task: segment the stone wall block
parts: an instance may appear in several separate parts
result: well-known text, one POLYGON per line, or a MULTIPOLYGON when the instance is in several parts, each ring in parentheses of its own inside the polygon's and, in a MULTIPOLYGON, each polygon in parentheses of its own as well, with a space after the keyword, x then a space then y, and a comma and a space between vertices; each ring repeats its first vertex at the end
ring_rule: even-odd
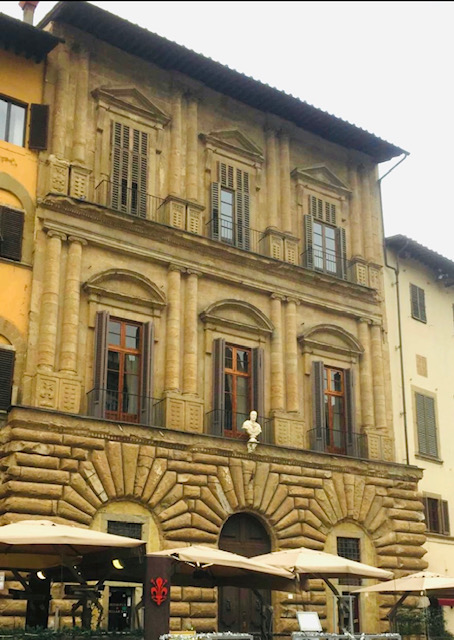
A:
POLYGON ((245 490, 245 502, 248 507, 251 507, 253 503, 254 493, 254 481, 256 466, 256 462, 248 460, 243 460, 243 482, 245 490))
POLYGON ((177 474, 173 472, 166 471, 158 485, 149 501, 148 501, 151 508, 156 507, 160 502, 162 507, 167 508, 172 503, 164 500, 165 496, 173 489, 176 483, 177 479, 177 474))
POLYGON ((63 459, 60 462, 60 470, 70 472, 77 472, 79 467, 79 464, 77 460, 63 459))
POLYGON ((58 505, 58 515, 72 521, 89 526, 92 521, 92 516, 87 514, 68 503, 63 500, 59 500, 58 505))
POLYGON ((326 528, 325 527, 320 519, 312 512, 308 509, 309 510, 305 510, 302 516, 301 520, 306 523, 319 530, 323 530, 326 528))
POLYGON ((125 496, 125 482, 123 470, 124 469, 123 456, 123 448, 121 442, 107 440, 105 450, 107 459, 110 469, 110 475, 113 481, 115 489, 115 497, 125 496))
POLYGON ((148 502, 153 494, 167 468, 167 460, 162 458, 156 458, 153 462, 152 466, 149 473, 143 490, 142 496, 143 502, 148 502))
POLYGON ((354 507, 354 498, 355 494, 354 481, 354 477, 346 474, 344 476, 345 495, 346 503, 346 512, 349 518, 353 517, 354 507))
POLYGON ((371 470, 371 474, 368 478, 368 482, 373 485, 388 488, 393 488, 395 485, 394 480, 386 478, 381 477, 378 475, 373 475, 373 470, 371 470))
POLYGON ((294 500, 293 498, 287 496, 275 511, 270 517, 273 522, 277 524, 284 517, 290 513, 295 509, 294 500))
POLYGON ((329 513, 328 515, 316 498, 309 500, 309 509, 325 526, 330 527, 332 526, 332 522, 329 513))
POLYGON ((198 514, 211 523, 216 527, 219 532, 224 519, 221 517, 214 511, 202 500, 196 500, 195 505, 195 509, 198 514))
POLYGON ((55 500, 61 498, 63 491, 63 487, 59 485, 43 483, 26 482, 18 481, 9 481, 4 484, 3 494, 6 496, 10 495, 11 496, 17 495, 18 496, 28 496, 32 498, 47 499, 55 500))
POLYGON ((293 500, 293 506, 292 510, 278 521, 275 526, 276 530, 281 531, 286 528, 300 522, 300 510, 296 509, 293 500))
POLYGON ((86 500, 76 491, 70 486, 65 486, 63 492, 63 499, 71 505, 93 517, 96 512, 96 508, 86 500))
POLYGON ((193 626, 197 628, 198 632, 208 632, 212 631, 215 626, 212 617, 208 618, 194 618, 194 620, 189 619, 188 623, 193 624, 193 626))
POLYGON ((377 515, 382 511, 383 507, 383 498, 376 495, 372 502, 367 516, 364 521, 364 525, 368 530, 372 521, 373 522, 377 515))
POLYGON ((32 498, 28 497, 15 496, 13 497, 8 497, 2 500, 2 512, 4 513, 8 512, 21 514, 34 515, 39 515, 52 516, 57 514, 57 502, 53 500, 32 498))
POLYGON ((226 465, 226 458, 222 456, 209 454, 209 453, 194 452, 192 456, 194 463, 200 463, 210 465, 217 467, 226 465))
POLYGON ((278 539, 281 541, 287 539, 292 539, 297 536, 300 536, 302 532, 302 526, 299 522, 291 526, 277 530, 278 539))
POLYGON ((393 508, 388 510, 389 516, 390 518, 394 518, 399 519, 404 518, 411 521, 422 522, 424 521, 424 513, 421 511, 417 511, 402 509, 397 509, 393 508))
POLYGON ((196 544, 198 543, 215 545, 217 541, 217 535, 197 529, 187 528, 183 528, 178 530, 166 532, 166 539, 169 540, 179 541, 181 546, 186 543, 196 544))
POLYGON ((230 462, 230 471, 232 480, 234 487, 235 493, 240 507, 244 507, 246 505, 245 498, 244 483, 242 467, 241 460, 231 459, 230 462))
POLYGON ((324 543, 326 542, 326 535, 322 532, 317 529, 306 523, 302 523, 302 533, 305 537, 324 543))
POLYGON ((348 512, 346 493, 347 486, 345 482, 345 474, 341 473, 333 473, 332 482, 328 482, 326 486, 331 486, 334 488, 336 499, 339 505, 342 517, 346 517, 348 512))
POLYGON ((374 543, 376 548, 383 547, 390 545, 395 544, 397 540, 397 535, 395 531, 392 531, 379 538, 375 539, 374 543))
POLYGON ((364 490, 361 504, 358 516, 358 519, 361 523, 365 521, 370 510, 374 499, 376 494, 376 489, 373 485, 366 484, 364 490))
POLYGON ((418 546, 424 545, 426 541, 426 535, 413 534, 407 533, 395 533, 395 540, 397 544, 406 544, 418 546))
MULTIPOLYGON (((295 506, 297 509, 304 510, 309 509, 310 504, 310 500, 307 498, 296 497, 294 498, 295 502, 295 506)), ((290 496, 290 491, 289 494, 290 496)))
POLYGON ((45 455, 45 450, 40 448, 48 444, 51 445, 55 444, 59 445, 63 443, 63 435, 50 429, 44 428, 38 432, 36 430, 34 424, 32 428, 23 428, 14 426, 11 430, 10 434, 10 441, 23 441, 26 447, 31 447, 26 449, 28 452, 32 452, 33 443, 37 445, 36 452, 45 455))
POLYGON ((108 496, 92 462, 91 461, 87 461, 80 464, 80 472, 82 477, 86 479, 96 496, 99 498, 101 502, 105 502, 108 500, 108 496))
POLYGON ((302 472, 303 472, 301 467, 296 465, 288 465, 276 463, 272 463, 270 470, 272 473, 276 473, 285 475, 288 474, 297 476, 301 476, 302 472))
POLYGON ((102 502, 108 500, 106 495, 104 501, 98 496, 84 479, 78 474, 71 475, 70 486, 86 501, 96 509, 97 509, 101 506, 102 502))
POLYGON ((420 500, 421 496, 416 490, 415 486, 411 485, 411 488, 404 488, 395 486, 389 489, 388 494, 389 496, 406 500, 420 500))
POLYGON ((182 484, 186 484, 196 486, 206 486, 208 483, 208 477, 205 475, 199 475, 187 473, 181 473, 177 475, 177 482, 182 484))
POLYGON ((156 458, 163 458, 169 460, 178 460, 183 461, 187 463, 188 461, 192 461, 192 455, 185 450, 175 449, 171 449, 167 447, 159 447, 159 445, 156 449, 156 458))
MULTIPOLYGON (((266 511, 267 515, 273 515, 277 510, 284 502, 288 496, 287 486, 278 485, 276 489, 266 511)), ((294 504, 293 499, 289 498, 293 507, 294 504)), ((284 509, 285 515, 289 509, 284 509)), ((276 522, 278 518, 273 518, 274 522, 276 522)))
POLYGON ((104 450, 105 444, 104 439, 97 438, 86 436, 77 435, 71 434, 64 434, 62 438, 65 445, 71 448, 75 448, 80 449, 87 451, 96 450, 104 450))
POLYGON ((40 468, 15 466, 13 467, 9 467, 5 474, 5 478, 19 479, 26 481, 40 483, 40 482, 52 484, 59 484, 64 485, 69 483, 69 473, 64 471, 40 468))
POLYGON ((176 460, 169 460, 168 465, 168 469, 175 471, 182 474, 205 475, 217 475, 217 468, 215 465, 176 460))
POLYGON ((220 503, 218 499, 213 495, 212 490, 213 485, 210 481, 208 487, 201 487, 201 494, 200 492, 201 499, 205 504, 219 519, 221 521, 225 520, 226 516, 226 512, 220 503))
POLYGON ((252 505, 254 509, 258 510, 262 501, 265 488, 267 483, 270 470, 270 464, 265 462, 257 462, 256 467, 256 471, 254 479, 254 485, 252 505))
POLYGON ((314 498, 315 494, 315 490, 313 488, 309 488, 302 486, 294 486, 288 485, 288 492, 289 496, 297 497, 310 498, 314 498))
POLYGON ((421 534, 425 534, 426 530, 426 526, 424 522, 410 522, 408 521, 395 519, 393 522, 393 526, 394 530, 404 533, 421 534))
POLYGON ((387 546, 380 548, 380 553, 384 555, 393 555, 401 557, 406 556, 411 557, 422 558, 427 552, 427 550, 420 546, 407 545, 403 544, 395 544, 393 545, 387 546))
POLYGON ((218 470, 218 474, 219 482, 222 488, 224 494, 229 504, 232 511, 235 511, 238 507, 238 501, 233 482, 230 472, 230 469, 226 467, 220 467, 218 470))
POLYGON ((321 508, 326 514, 332 524, 336 523, 338 519, 337 515, 325 490, 315 490, 315 497, 321 508))
POLYGON ((170 615, 176 617, 189 616, 190 612, 190 603, 186 602, 177 602, 171 601, 170 606, 170 615))
POLYGON ((164 531, 177 530, 184 528, 190 527, 192 523, 191 522, 191 515, 189 511, 176 517, 172 518, 161 524, 161 526, 164 531))
POLYGON ((396 499, 393 505, 395 509, 412 510, 422 512, 424 511, 422 500, 419 498, 415 497, 415 499, 407 500, 409 499, 396 499))
POLYGON ((262 501, 260 507, 263 512, 268 512, 269 506, 272 499, 279 484, 279 474, 270 472, 266 486, 263 495, 262 501))
POLYGON ((134 485, 134 495, 139 498, 142 496, 143 490, 155 456, 155 447, 145 445, 140 447, 137 463, 134 485))
POLYGON ((185 499, 196 499, 200 497, 202 487, 198 486, 184 485, 183 488, 183 495, 185 499))
POLYGON ((372 519, 370 523, 368 528, 371 533, 380 536, 387 532, 392 528, 392 524, 390 523, 387 511, 383 509, 372 519), (380 531, 380 530, 385 524, 384 530, 380 531))
POLYGON ((78 447, 72 447, 71 450, 71 458, 74 460, 82 461, 88 459, 88 451, 78 447))
POLYGON ((58 470, 60 465, 60 458, 53 456, 46 456, 17 452, 2 459, 1 464, 2 468, 7 468, 11 466, 16 466, 34 467, 58 470))
POLYGON ((117 497, 116 488, 112 476, 112 469, 108 459, 104 451, 93 451, 91 457, 91 461, 105 492, 110 499, 117 497))
POLYGON ((362 504, 365 490, 366 482, 365 478, 360 476, 355 478, 355 490, 354 509, 353 516, 354 520, 359 520, 359 516, 361 509, 362 504))
POLYGON ((188 511, 188 507, 187 503, 183 500, 179 500, 179 501, 173 504, 159 514, 160 521, 163 523, 168 520, 175 518, 188 511))
POLYGON ((409 572, 416 572, 425 569, 428 565, 428 563, 422 559, 418 558, 406 557, 382 556, 377 556, 377 566, 391 570, 394 569, 401 569, 406 570, 409 572))
POLYGON ((196 618, 217 618, 217 606, 213 603, 207 603, 195 602, 191 604, 191 617, 196 618))
MULTIPOLYGON (((163 511, 168 509, 171 506, 179 502, 183 499, 183 486, 176 484, 173 487, 162 500, 154 509, 154 513, 159 516, 163 511)), ((191 510, 191 501, 185 500, 189 511, 191 510)))
POLYGON ((182 598, 184 601, 195 602, 216 602, 216 590, 208 588, 188 587, 184 587, 182 590, 182 598))
POLYGON ((210 520, 204 517, 198 513, 191 513, 191 525, 195 528, 197 528, 207 532, 210 532, 217 536, 219 535, 219 525, 210 521, 210 520))

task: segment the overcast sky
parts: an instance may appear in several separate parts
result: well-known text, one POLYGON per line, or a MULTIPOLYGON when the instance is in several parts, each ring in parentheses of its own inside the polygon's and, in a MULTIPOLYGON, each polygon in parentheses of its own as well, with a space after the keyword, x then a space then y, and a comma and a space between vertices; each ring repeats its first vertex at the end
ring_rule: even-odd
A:
MULTIPOLYGON (((95 2, 92 3, 244 73, 271 85, 350 122, 408 151, 411 155, 382 181, 385 235, 403 234, 453 260, 454 208, 450 193, 454 147, 454 95, 453 82, 454 40, 453 36, 454 2, 423 2, 377 1, 364 2, 320 1, 262 2, 239 1, 95 2)), ((0 11, 18 18, 23 17, 18 1, 0 2, 0 11)), ((55 2, 41 1, 35 13, 35 25, 54 6, 55 2)), ((381 176, 394 164, 395 160, 381 166, 381 176)))

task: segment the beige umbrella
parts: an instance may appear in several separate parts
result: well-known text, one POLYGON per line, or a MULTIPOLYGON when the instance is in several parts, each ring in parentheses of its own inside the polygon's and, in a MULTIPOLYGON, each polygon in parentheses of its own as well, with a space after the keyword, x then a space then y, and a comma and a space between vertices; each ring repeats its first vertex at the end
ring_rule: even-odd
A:
POLYGON ((147 554, 154 556, 166 556, 175 559, 172 579, 172 583, 182 586, 189 585, 193 586, 204 583, 211 583, 211 586, 237 586, 249 588, 265 588, 292 591, 296 588, 295 575, 283 568, 268 565, 253 558, 249 558, 241 555, 201 545, 191 545, 183 547, 175 548, 147 554))
POLYGON ((354 592, 396 592, 415 593, 427 595, 436 595, 442 593, 445 595, 454 592, 454 577, 449 577, 439 574, 426 571, 422 571, 407 576, 371 586, 358 589, 354 592))
POLYGON ((143 541, 131 538, 101 532, 74 526, 63 525, 47 520, 25 520, 0 527, 0 569, 33 570, 58 566, 90 554, 99 554, 103 552, 138 548, 145 544, 143 541))
POLYGON ((306 574, 308 577, 315 576, 323 578, 332 578, 346 576, 351 576, 382 579, 386 580, 393 577, 392 572, 332 554, 303 547, 292 549, 288 549, 254 557, 253 559, 277 567, 283 568, 295 574, 306 574))

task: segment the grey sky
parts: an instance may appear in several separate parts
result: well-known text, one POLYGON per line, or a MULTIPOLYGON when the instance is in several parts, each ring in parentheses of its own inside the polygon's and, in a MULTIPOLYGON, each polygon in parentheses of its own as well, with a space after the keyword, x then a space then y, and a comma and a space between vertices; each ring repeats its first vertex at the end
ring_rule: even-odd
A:
MULTIPOLYGON (((454 227, 454 208, 450 195, 452 168, 454 93, 451 80, 454 43, 452 36, 454 2, 426 2, 374 1, 367 2, 287 1, 135 2, 92 2, 126 19, 280 89, 369 131, 409 151, 411 155, 382 182, 385 235, 404 234, 454 261, 454 248, 451 238, 454 227)), ((17 1, 0 2, 0 11, 19 18, 23 15, 17 1)), ((35 24, 57 3, 44 1, 39 3, 35 16, 35 24)), ((381 166, 381 175, 396 161, 381 166)))

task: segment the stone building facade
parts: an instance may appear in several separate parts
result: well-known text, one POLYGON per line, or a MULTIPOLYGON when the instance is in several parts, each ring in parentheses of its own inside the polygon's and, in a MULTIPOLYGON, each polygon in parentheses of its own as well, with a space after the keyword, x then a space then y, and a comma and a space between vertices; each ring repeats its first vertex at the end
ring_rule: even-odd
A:
MULTIPOLYGON (((2 432, 2 491, 0 503, 4 521, 43 516, 105 530, 134 532, 148 541, 149 550, 199 543, 261 552, 300 545, 346 554, 401 574, 425 567, 423 507, 417 488, 421 470, 395 461, 383 279, 382 229, 377 165, 403 151, 364 131, 86 3, 59 2, 41 25, 64 40, 48 58, 44 99, 51 111, 49 148, 41 152, 26 363, 16 401, 8 413, 2 432), (263 432, 258 448, 249 455, 240 425, 256 409, 263 432)), ((235 629, 240 621, 228 608, 226 594, 210 589, 172 589, 171 629, 235 629)), ((272 594, 275 632, 296 630, 295 606, 303 603, 319 613, 325 627, 332 629, 332 597, 321 581, 312 581, 310 591, 292 599, 281 593, 272 594)), ((357 614, 368 631, 385 630, 389 598, 377 596, 358 601, 357 614)), ((3 606, 0 621, 10 625, 20 613, 20 603, 3 606)), ((58 599, 52 604, 66 614, 68 605, 58 599)))

